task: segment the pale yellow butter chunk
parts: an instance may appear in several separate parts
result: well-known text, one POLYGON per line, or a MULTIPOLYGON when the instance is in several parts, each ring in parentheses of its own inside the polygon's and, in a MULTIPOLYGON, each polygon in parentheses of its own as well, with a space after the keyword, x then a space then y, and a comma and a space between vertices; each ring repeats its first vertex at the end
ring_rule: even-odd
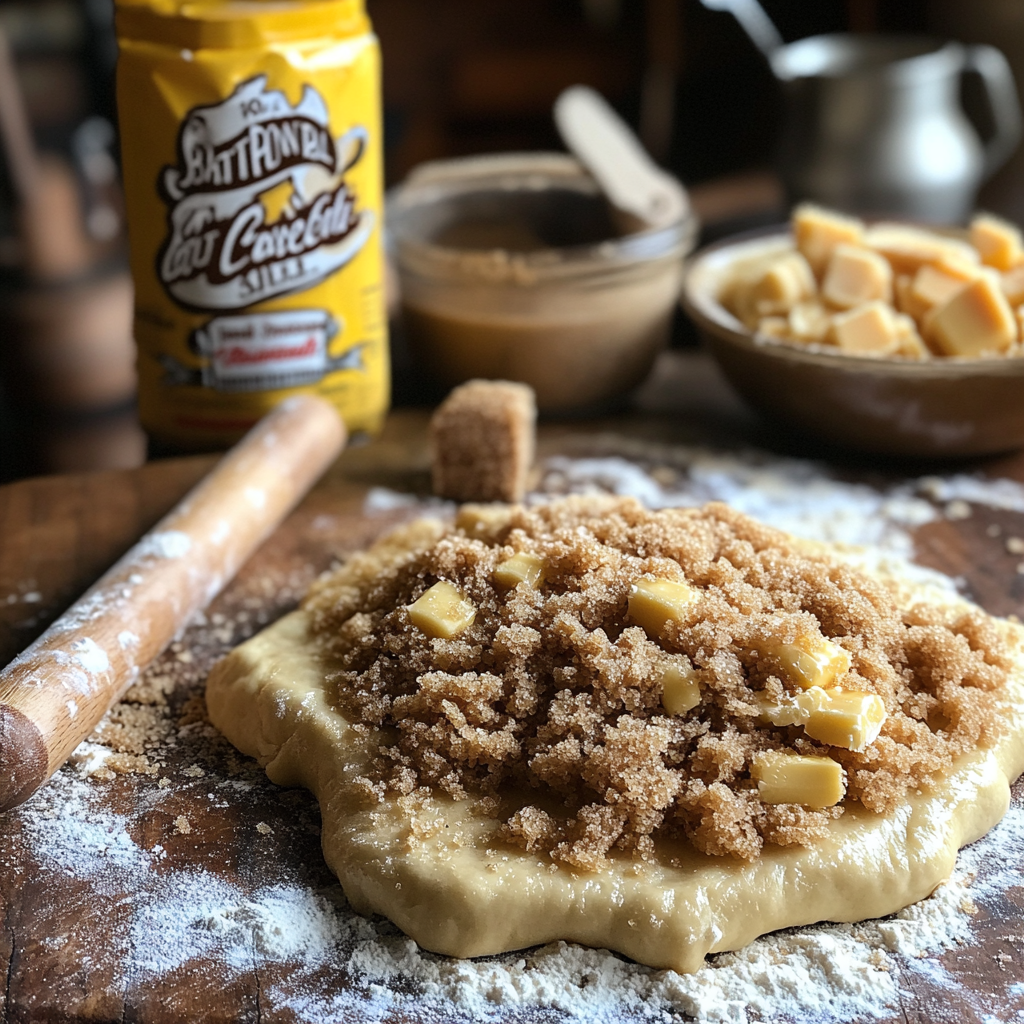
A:
POLYGON ((806 343, 825 343, 828 337, 832 321, 832 314, 820 301, 812 299, 797 304, 790 310, 788 318, 789 333, 793 338, 806 343))
POLYGON ((677 621, 682 619, 687 608, 700 598, 699 592, 688 584, 662 579, 641 579, 632 585, 628 599, 628 613, 631 621, 642 627, 652 639, 658 638, 668 620, 677 621))
POLYGON ((934 347, 944 355, 955 356, 976 356, 989 352, 1004 352, 1017 341, 1017 326, 1012 311, 997 282, 987 276, 983 276, 963 287, 931 315, 926 326, 927 338, 934 347))
POLYGON ((931 354, 919 333, 915 322, 909 315, 899 314, 895 317, 898 346, 895 354, 910 359, 925 359, 930 358, 931 354))
POLYGON ((816 809, 833 806, 841 801, 845 793, 845 776, 841 765, 827 757, 806 756, 779 752, 768 752, 759 755, 752 765, 750 774, 758 783, 758 794, 763 803, 776 804, 793 803, 816 809))
POLYGON ((967 242, 944 236, 928 230, 895 223, 881 222, 867 229, 864 234, 863 244, 885 257, 897 275, 904 274, 915 275, 922 265, 938 263, 947 259, 959 260, 977 264, 979 260, 977 251, 967 242))
POLYGON ((925 311, 944 304, 967 284, 983 275, 980 267, 959 260, 948 259, 934 264, 926 264, 917 271, 912 284, 912 292, 925 311))
POLYGON ((462 632, 474 622, 477 610, 474 604, 462 594, 460 590, 450 583, 442 580, 430 587, 408 609, 410 621, 429 637, 449 639, 462 632))
POLYGON ((829 687, 850 670, 851 662, 848 652, 837 644, 823 637, 801 637, 791 644, 778 644, 764 650, 764 654, 778 664, 784 680, 805 689, 813 687, 829 687))
POLYGON ((671 715, 681 715, 697 706, 701 700, 701 693, 696 673, 688 666, 683 663, 672 662, 666 665, 662 674, 662 704, 666 712, 671 715))
POLYGON ((1004 295, 1011 306, 1017 307, 1024 303, 1024 263, 1001 275, 1000 283, 1004 295))
POLYGON ((861 221, 832 212, 810 204, 802 204, 793 211, 791 222, 797 248, 804 257, 816 275, 820 276, 824 273, 835 248, 841 244, 860 244, 865 229, 861 221))
POLYGON ((822 284, 822 296, 829 303, 844 310, 872 301, 892 302, 893 274, 890 265, 881 255, 863 247, 840 243, 834 248, 822 284))
POLYGON ((912 317, 915 321, 923 318, 932 308, 929 304, 922 301, 916 294, 914 290, 915 276, 907 274, 900 274, 895 277, 894 284, 894 290, 895 306, 901 313, 912 317))
POLYGON ((1001 271, 1007 271, 1024 260, 1024 246, 1020 230, 1015 226, 991 215, 981 214, 973 219, 970 225, 970 241, 981 257, 982 262, 1001 271))
POLYGON ((850 690, 830 689, 814 686, 778 704, 762 701, 761 714, 763 719, 778 727, 798 725, 803 727, 808 736, 821 742, 855 751, 862 751, 876 739, 887 717, 883 701, 878 695, 850 690))
POLYGON ((758 315, 785 314, 796 304, 810 297, 815 293, 816 285, 811 269, 801 254, 792 252, 781 256, 771 262, 751 284, 749 298, 758 315))
POLYGON ((835 344, 844 351, 856 355, 884 356, 893 354, 899 349, 899 342, 893 309, 883 302, 872 302, 833 317, 831 336, 835 344))
POLYGON ((769 316, 759 319, 757 326, 757 333, 766 337, 779 340, 794 340, 788 318, 777 316, 769 316))
POLYGON ((808 713, 803 725, 805 733, 810 737, 824 743, 853 751, 862 751, 876 739, 887 717, 883 701, 878 695, 856 691, 815 689, 798 696, 797 701, 808 713))
POLYGON ((514 587, 520 583, 526 583, 532 588, 536 588, 542 580, 544 569, 543 560, 538 556, 524 552, 519 552, 497 566, 493 574, 494 580, 501 585, 507 587, 514 587))
POLYGON ((477 504, 463 504, 457 513, 455 522, 456 528, 462 531, 468 536, 477 539, 491 540, 499 536, 509 525, 511 515, 508 504, 477 504))

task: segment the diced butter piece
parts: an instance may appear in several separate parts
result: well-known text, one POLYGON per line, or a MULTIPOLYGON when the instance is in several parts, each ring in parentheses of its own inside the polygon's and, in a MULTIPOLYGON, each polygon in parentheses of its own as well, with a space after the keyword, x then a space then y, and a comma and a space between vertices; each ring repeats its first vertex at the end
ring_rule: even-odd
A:
POLYGON ((521 583, 526 583, 532 588, 537 588, 542 580, 544 569, 544 562, 540 557, 526 552, 519 552, 497 566, 492 576, 500 585, 511 588, 521 583))
POLYGON ((641 579, 632 585, 628 599, 628 613, 631 620, 645 630, 652 639, 659 637, 666 623, 671 620, 678 621, 682 619, 688 606, 694 603, 700 596, 698 591, 687 584, 663 579, 641 579))
POLYGON ((822 637, 800 636, 793 644, 778 644, 764 650, 764 654, 777 663, 784 680, 806 690, 812 687, 829 687, 850 670, 851 660, 847 651, 829 639, 822 637))
POLYGON ((1012 307, 1017 307, 1024 303, 1024 263, 1001 275, 1000 283, 1003 293, 1012 307))
POLYGON ((777 316, 769 316, 760 318, 757 324, 756 332, 766 337, 781 340, 792 340, 789 320, 785 317, 777 316))
POLYGON ((808 717, 803 724, 805 733, 818 741, 854 751, 862 751, 876 739, 887 717, 883 701, 879 695, 849 690, 820 690, 816 688, 798 696, 796 701, 808 711, 808 717))
POLYGON ((499 536, 509 525, 512 512, 507 504, 477 504, 463 504, 457 512, 455 526, 471 538, 491 540, 499 536))
POLYGON ((918 360, 930 358, 931 354, 918 331, 915 321, 910 316, 899 314, 895 317, 898 343, 896 354, 905 358, 918 360))
POLYGON ((895 277, 894 286, 895 306, 900 312, 913 318, 919 320, 928 313, 931 307, 915 295, 913 287, 915 276, 907 274, 900 274, 895 277))
POLYGON ((826 301, 839 308, 847 309, 872 301, 892 302, 892 270, 886 259, 877 253, 863 247, 840 243, 833 250, 822 284, 822 295, 826 301))
POLYGON ((887 717, 883 701, 878 695, 856 691, 814 686, 777 704, 766 702, 761 703, 761 717, 775 726, 783 727, 797 725, 802 726, 808 736, 821 742, 855 751, 862 751, 876 739, 887 717))
POLYGON ((751 775, 758 783, 758 794, 763 803, 774 804, 793 803, 816 809, 834 806, 842 800, 845 793, 845 776, 842 766, 831 758, 790 754, 782 752, 766 752, 756 757, 751 768, 751 775))
POLYGON ((973 219, 970 225, 970 241, 981 257, 982 262, 1001 271, 1007 271, 1024 260, 1024 246, 1020 230, 1015 226, 996 217, 986 214, 980 214, 973 219))
POLYGON ((680 662, 669 662, 662 671, 663 692, 662 697, 662 704, 666 712, 671 715, 680 715, 697 706, 701 700, 701 692, 696 674, 686 663, 680 662))
POLYGON ((832 321, 832 314, 819 300, 811 299, 797 304, 790 310, 788 318, 789 332, 793 338, 806 343, 825 343, 828 337, 832 321))
POLYGON ((914 276, 912 288, 914 297, 919 300, 925 311, 944 304, 967 284, 981 276, 982 272, 977 266, 959 260, 947 259, 934 264, 923 265, 914 276))
POLYGON ((832 336, 835 344, 845 352, 858 355, 884 356, 894 354, 899 346, 895 321, 892 308, 881 302, 872 302, 833 317, 832 336))
POLYGON ((915 274, 923 264, 937 263, 945 259, 956 259, 977 264, 979 260, 977 251, 967 242, 944 236, 932 231, 901 224, 881 222, 865 230, 863 244, 879 253, 888 260, 896 274, 915 274))
POLYGON ((810 204, 802 204, 793 211, 791 223, 797 247, 817 276, 824 274, 835 247, 840 244, 860 244, 864 230, 862 222, 854 218, 846 217, 810 204))
POLYGON ((442 580, 427 589, 408 609, 410 621, 429 637, 449 639, 462 632, 474 622, 477 610, 474 604, 449 582, 442 580))
POLYGON ((929 317, 926 327, 927 340, 942 354, 950 356, 977 356, 987 352, 1004 352, 1017 341, 1017 326, 1011 309, 998 284, 986 275, 962 287, 929 317))
POLYGON ((780 256, 769 263, 758 278, 751 284, 750 297, 756 311, 762 316, 787 313, 795 304, 813 295, 816 289, 816 282, 809 266, 803 256, 795 251, 780 256))

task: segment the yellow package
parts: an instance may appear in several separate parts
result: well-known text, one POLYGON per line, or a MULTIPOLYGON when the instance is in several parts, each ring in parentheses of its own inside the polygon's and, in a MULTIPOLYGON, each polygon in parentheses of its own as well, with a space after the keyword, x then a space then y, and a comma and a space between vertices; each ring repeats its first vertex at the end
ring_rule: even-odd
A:
POLYGON ((200 449, 227 446, 281 399, 298 392, 315 392, 335 403, 351 432, 377 430, 388 407, 389 375, 381 243, 382 167, 379 48, 360 0, 118 0, 118 102, 135 301, 135 333, 139 355, 139 398, 141 423, 159 448, 200 449))

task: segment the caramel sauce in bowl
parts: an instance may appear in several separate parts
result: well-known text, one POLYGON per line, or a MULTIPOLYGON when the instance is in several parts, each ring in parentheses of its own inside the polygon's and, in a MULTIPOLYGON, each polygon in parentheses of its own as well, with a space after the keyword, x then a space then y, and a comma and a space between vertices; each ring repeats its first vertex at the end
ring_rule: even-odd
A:
POLYGON ((390 195, 387 209, 391 255, 398 269, 404 322, 411 349, 429 370, 449 386, 474 378, 509 379, 532 385, 541 411, 562 412, 592 408, 629 392, 646 377, 658 352, 666 342, 682 279, 683 258, 693 247, 698 225, 693 217, 646 231, 610 209, 594 180, 574 158, 560 154, 506 154, 425 164, 390 195))
POLYGON ((739 265, 753 258, 789 251, 794 244, 787 229, 774 229, 717 243, 698 254, 688 267, 683 287, 683 305, 731 384, 757 411, 815 440, 864 453, 901 457, 950 458, 989 455, 1024 448, 1024 357, 1001 355, 982 358, 939 357, 923 361, 850 355, 830 346, 787 343, 752 332, 726 309, 718 298, 739 265))

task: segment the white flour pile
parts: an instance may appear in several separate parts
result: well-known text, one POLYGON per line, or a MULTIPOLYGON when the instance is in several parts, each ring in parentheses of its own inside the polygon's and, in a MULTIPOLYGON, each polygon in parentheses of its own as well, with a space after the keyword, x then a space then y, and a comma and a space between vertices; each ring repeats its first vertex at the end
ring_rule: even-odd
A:
MULTIPOLYGON (((1009 890, 1024 885, 1024 808, 1013 806, 999 827, 961 854, 954 877, 930 898, 889 919, 848 926, 813 926, 761 938, 741 952, 716 956, 695 976, 647 969, 604 951, 563 944, 466 962, 426 953, 385 921, 364 919, 350 911, 338 886, 315 890, 286 864, 276 867, 273 884, 253 884, 171 864, 161 845, 142 846, 140 827, 110 811, 99 785, 79 776, 103 751, 92 744, 80 751, 78 772, 67 767, 16 816, 41 877, 56 890, 69 878, 89 883, 68 888, 67 900, 84 899, 79 889, 111 898, 134 892, 124 972, 137 985, 214 963, 218 981, 266 970, 261 1001, 287 1019, 305 1022, 384 1020, 404 1011, 419 1021, 675 1021, 690 1016, 709 1022, 843 1022, 897 1016, 900 997, 910 999, 915 974, 954 989, 974 1007, 979 1021, 996 1021, 993 1010, 1024 998, 1009 972, 1005 990, 982 999, 963 990, 938 959, 945 950, 975 942, 971 921, 976 912, 993 912, 1009 890), (340 967, 347 980, 344 993, 323 981, 340 967)), ((870 546, 873 559, 907 561, 913 552, 910 530, 943 514, 963 515, 965 501, 1024 512, 1024 488, 1014 483, 962 477, 932 478, 884 492, 838 480, 811 463, 674 448, 626 450, 618 438, 601 459, 552 459, 545 465, 541 491, 548 494, 602 490, 635 495, 652 506, 687 505, 719 498, 773 525, 806 537, 870 546)), ((226 810, 254 787, 268 787, 256 765, 228 778, 216 768, 225 755, 209 727, 198 722, 168 736, 194 766, 173 782, 146 780, 148 811, 180 815, 181 793, 226 810)), ((407 497, 376 490, 367 502, 370 510, 405 504, 407 497)), ((929 570, 915 569, 921 578, 948 588, 953 582, 929 570)), ((174 830, 188 833, 190 825, 178 816, 174 830)), ((263 823, 256 830, 269 840, 274 831, 263 823)), ((1020 948, 1024 935, 1008 936, 1020 948)))

